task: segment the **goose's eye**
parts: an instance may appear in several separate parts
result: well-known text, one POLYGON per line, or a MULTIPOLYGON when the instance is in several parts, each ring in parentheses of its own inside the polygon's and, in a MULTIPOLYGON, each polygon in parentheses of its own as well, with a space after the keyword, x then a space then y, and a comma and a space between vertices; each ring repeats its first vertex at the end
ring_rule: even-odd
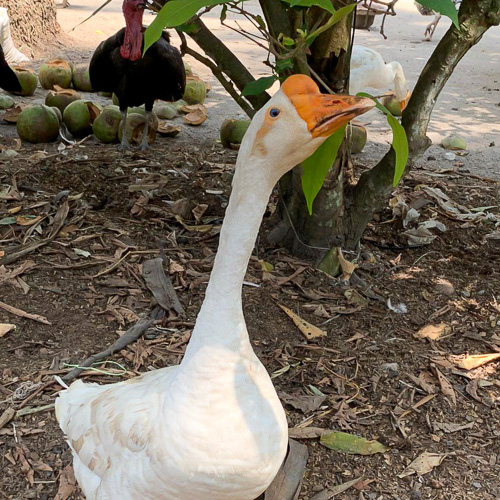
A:
POLYGON ((269 112, 269 115, 273 118, 274 118, 278 117, 281 111, 277 108, 271 108, 269 112))

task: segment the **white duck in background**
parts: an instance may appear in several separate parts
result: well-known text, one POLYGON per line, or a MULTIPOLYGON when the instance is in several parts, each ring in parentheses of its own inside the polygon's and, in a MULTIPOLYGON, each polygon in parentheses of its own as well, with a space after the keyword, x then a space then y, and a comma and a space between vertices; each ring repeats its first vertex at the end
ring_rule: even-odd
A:
POLYGON ((402 67, 400 63, 395 61, 386 64, 380 53, 370 48, 362 46, 354 45, 352 51, 349 90, 350 94, 356 94, 359 92, 365 92, 370 88, 381 90, 394 89, 395 98, 399 101, 401 110, 405 108, 408 102, 410 95, 406 78, 402 67))
POLYGON ((269 376, 252 349, 242 310, 242 284, 263 215, 273 188, 281 176, 313 153, 328 136, 352 119, 374 107, 372 100, 348 96, 323 95, 311 78, 296 74, 285 81, 282 87, 254 117, 241 146, 237 160, 232 192, 220 236, 220 242, 204 301, 184 357, 180 365, 153 371, 127 381, 103 386, 76 381, 56 400, 56 416, 72 450, 76 477, 88 500, 253 500, 266 490, 279 470, 287 450, 288 428, 285 414, 269 376))

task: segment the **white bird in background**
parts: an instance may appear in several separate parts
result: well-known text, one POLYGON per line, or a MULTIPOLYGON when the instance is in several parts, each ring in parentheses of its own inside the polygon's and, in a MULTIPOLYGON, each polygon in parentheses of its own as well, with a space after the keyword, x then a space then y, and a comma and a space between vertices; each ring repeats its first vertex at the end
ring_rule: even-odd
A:
POLYGON ((242 310, 242 284, 263 215, 273 188, 282 175, 311 155, 327 137, 352 119, 374 107, 372 100, 348 96, 323 95, 309 77, 296 75, 289 78, 267 104, 255 116, 245 136, 238 155, 231 196, 220 235, 220 241, 205 298, 184 357, 180 365, 153 371, 127 381, 103 386, 76 381, 56 400, 56 416, 72 450, 75 475, 88 500, 253 500, 265 491, 277 473, 286 454, 288 435, 286 416, 267 372, 252 349, 242 310))
POLYGON ((386 64, 383 59, 380 53, 370 48, 362 46, 356 45, 352 49, 349 92, 354 95, 360 92, 365 92, 370 88, 382 90, 394 89, 395 98, 399 101, 402 111, 406 106, 411 94, 408 88, 408 84, 402 67, 400 63, 396 61, 386 64))
MULTIPOLYGON (((434 15, 434 20, 427 26, 424 34, 425 38, 425 41, 431 41, 438 24, 442 16, 431 9, 422 5, 418 2, 414 2, 417 8, 421 15, 425 16, 429 16, 434 15)), ((452 0, 456 8, 459 8, 462 0, 452 0)))

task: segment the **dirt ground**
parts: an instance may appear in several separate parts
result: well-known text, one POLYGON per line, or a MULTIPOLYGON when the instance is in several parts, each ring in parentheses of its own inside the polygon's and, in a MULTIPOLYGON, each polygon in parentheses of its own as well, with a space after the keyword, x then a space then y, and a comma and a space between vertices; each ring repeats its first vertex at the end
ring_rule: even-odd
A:
MULTIPOLYGON (((364 238, 356 280, 332 280, 278 248, 269 248, 262 237, 250 264, 244 298, 248 326, 256 351, 271 373, 286 406, 291 426, 301 436, 305 427, 344 431, 377 440, 391 449, 387 453, 365 457, 329 451, 315 439, 308 439, 310 456, 301 498, 312 498, 315 491, 363 476, 363 480, 341 498, 388 498, 493 499, 499 497, 499 385, 497 360, 470 371, 459 367, 466 354, 500 353, 500 248, 494 226, 499 203, 499 183, 482 181, 466 174, 416 170, 393 199, 418 208, 422 219, 435 218, 448 227, 428 247, 410 248, 396 210, 381 213, 364 238), (423 188, 440 188, 463 208, 492 207, 471 223, 445 211, 423 188), (432 472, 421 477, 397 477, 422 452, 439 453, 445 460, 432 472), (308 343, 277 305, 284 304, 305 320, 327 331, 327 336, 308 343), (421 340, 415 334, 429 324, 444 335, 441 340, 421 340), (394 309, 404 304, 408 313, 400 314, 388 308, 388 299, 394 309)), ((0 239, 7 258, 17 259, 0 270, 3 303, 42 317, 36 321, 0 310, 0 323, 14 323, 17 328, 0 339, 1 410, 22 411, 0 430, 2 471, 1 499, 54 498, 70 456, 50 408, 58 389, 53 377, 109 345, 139 317, 148 316, 154 304, 141 276, 141 264, 164 251, 169 276, 186 311, 185 318, 170 313, 136 343, 111 358, 116 364, 98 367, 114 376, 89 371, 84 378, 107 383, 179 361, 199 308, 217 244, 217 236, 228 196, 235 153, 220 149, 189 147, 164 140, 146 155, 137 153, 123 157, 111 148, 90 143, 60 153, 54 145, 41 154, 37 147, 24 147, 14 162, 5 162, 1 175, 0 239), (7 224, 4 219, 14 214, 17 224, 7 224), (34 242, 45 244, 33 250, 34 242)), ((266 217, 263 234, 272 222, 266 217)), ((270 214, 277 200, 270 201, 270 214)))
MULTIPOLYGON (((269 370, 288 414, 291 435, 308 445, 310 455, 300 498, 312 500, 323 491, 353 481, 350 488, 336 496, 347 500, 500 499, 500 379, 497 372, 500 367, 500 182, 484 177, 485 172, 464 166, 465 155, 449 163, 430 153, 394 193, 387 209, 378 214, 365 235, 359 255, 346 255, 359 266, 351 277, 330 278, 280 248, 269 247, 264 236, 272 226, 277 197, 273 196, 248 270, 244 292, 245 315, 255 351, 269 370), (321 444, 319 436, 328 431, 341 431, 380 442, 388 451, 367 456, 334 451, 321 444), (309 342, 278 305, 283 305, 327 334, 309 342), (415 475, 407 466, 426 452, 436 467, 427 473, 417 462, 415 475), (427 246, 416 246, 416 238, 434 238, 427 246), (420 215, 417 221, 408 216, 411 208, 420 215)), ((109 358, 112 362, 83 373, 86 381, 107 383, 131 377, 141 372, 180 362, 204 294, 229 193, 236 153, 217 145, 213 125, 229 103, 215 85, 208 101, 211 112, 206 126, 185 130, 177 139, 158 139, 150 152, 124 154, 90 139, 78 145, 21 146, 15 142, 12 127, 1 125, 1 145, 17 149, 17 157, 2 161, 0 173, 0 323, 14 324, 16 328, 0 336, 0 499, 82 499, 71 478, 71 456, 54 419, 52 406, 59 387, 53 375, 64 375, 90 355, 105 349, 140 318, 147 317, 158 307, 142 276, 142 264, 160 255, 186 314, 167 313, 136 342, 109 358)), ((368 153, 356 159, 358 174, 375 160, 368 153)), ((80 15, 85 9, 72 1, 72 9, 80 15)), ((374 157, 384 144, 372 143, 374 157)), ((68 8, 60 16, 70 16, 68 8)))

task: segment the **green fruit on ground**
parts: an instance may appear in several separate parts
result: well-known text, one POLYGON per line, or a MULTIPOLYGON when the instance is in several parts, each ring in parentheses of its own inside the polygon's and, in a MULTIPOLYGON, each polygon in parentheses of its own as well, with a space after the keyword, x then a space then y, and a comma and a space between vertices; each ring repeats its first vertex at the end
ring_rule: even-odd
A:
POLYGON ((15 104, 15 102, 13 98, 7 95, 1 95, 0 98, 0 110, 4 110, 12 108, 15 104))
POLYGON ((156 103, 154 107, 154 111, 159 119, 170 120, 177 116, 179 114, 178 110, 174 105, 166 103, 156 103))
MULTIPOLYGON (((130 107, 132 108, 128 108, 128 114, 140 114, 141 116, 146 117, 146 111, 144 107, 130 107)), ((150 122, 152 126, 156 129, 158 128, 158 117, 154 111, 153 111, 150 116, 150 122)))
POLYGON ((466 148, 466 142, 464 138, 456 134, 452 134, 441 141, 441 145, 446 149, 453 150, 465 150, 466 148))
POLYGON ((81 138, 88 136, 92 133, 92 125, 103 109, 99 104, 84 100, 77 100, 68 105, 64 111, 63 116, 63 120, 69 131, 74 137, 81 138))
POLYGON ((38 78, 34 72, 30 69, 25 68, 18 66, 14 66, 15 71, 22 88, 22 92, 12 92, 17 95, 28 96, 32 96, 35 92, 38 85, 38 78))
POLYGON ((229 148, 240 145, 247 130, 250 124, 250 120, 242 119, 226 119, 223 123, 221 127, 220 134, 221 142, 224 147, 229 148))
POLYGON ((24 109, 19 115, 17 123, 17 131, 21 140, 32 143, 44 143, 53 142, 57 140, 59 133, 59 120, 55 111, 50 107, 43 105, 31 105, 24 109))
POLYGON ((110 98, 112 98, 114 94, 110 92, 99 92, 97 93, 103 97, 110 98))
POLYGON ((60 126, 63 122, 63 115, 60 109, 54 106, 51 106, 50 109, 52 109, 56 114, 58 118, 60 126))
POLYGON ((79 64, 73 67, 73 72, 72 77, 73 87, 78 90, 88 92, 93 92, 92 86, 90 81, 89 70, 89 66, 86 64, 79 64))
POLYGON ((41 86, 45 89, 53 89, 57 86, 66 89, 71 87, 72 81, 72 69, 68 62, 62 59, 55 59, 41 66, 38 73, 41 86))
POLYGON ((187 77, 192 76, 193 76, 193 71, 191 67, 188 62, 182 61, 184 62, 184 66, 186 74, 187 77))
POLYGON ((394 116, 402 116, 402 112, 400 102, 392 95, 388 96, 386 96, 381 99, 381 104, 394 116))
POLYGON ((351 153, 356 154, 361 153, 366 145, 367 139, 367 131, 365 127, 353 124, 348 127, 348 133, 350 137, 351 145, 351 153))
POLYGON ((146 116, 146 111, 144 107, 142 106, 135 106, 137 107, 132 107, 128 108, 128 113, 133 114, 141 114, 142 116, 146 116))
POLYGON ((115 93, 113 93, 112 96, 112 101, 113 105, 119 106, 119 100, 115 93))
MULTIPOLYGON (((141 144, 146 123, 146 117, 137 113, 132 113, 127 115, 126 128, 126 133, 129 144, 134 145, 139 145, 141 144)), ((150 122, 148 137, 148 143, 151 144, 155 141, 157 132, 157 122, 155 127, 154 122, 150 122)), ((123 125, 120 121, 118 136, 120 141, 122 140, 123 132, 123 125)))
POLYGON ((104 143, 115 143, 119 142, 119 135, 118 135, 120 124, 122 120, 122 114, 118 106, 110 105, 105 107, 100 115, 96 119, 93 124, 93 133, 98 140, 104 143))
POLYGON ((183 99, 170 103, 169 104, 173 106, 178 110, 176 111, 180 111, 180 107, 181 109, 184 105, 185 106, 189 104, 184 100, 183 99))
POLYGON ((73 102, 81 99, 81 95, 74 90, 70 89, 63 89, 61 90, 53 90, 49 91, 46 97, 45 102, 46 106, 57 107, 62 113, 67 106, 73 102))
POLYGON ((206 95, 206 86, 204 82, 200 79, 196 77, 189 77, 187 80, 185 92, 183 98, 189 105, 196 104, 201 104, 205 101, 206 95))

